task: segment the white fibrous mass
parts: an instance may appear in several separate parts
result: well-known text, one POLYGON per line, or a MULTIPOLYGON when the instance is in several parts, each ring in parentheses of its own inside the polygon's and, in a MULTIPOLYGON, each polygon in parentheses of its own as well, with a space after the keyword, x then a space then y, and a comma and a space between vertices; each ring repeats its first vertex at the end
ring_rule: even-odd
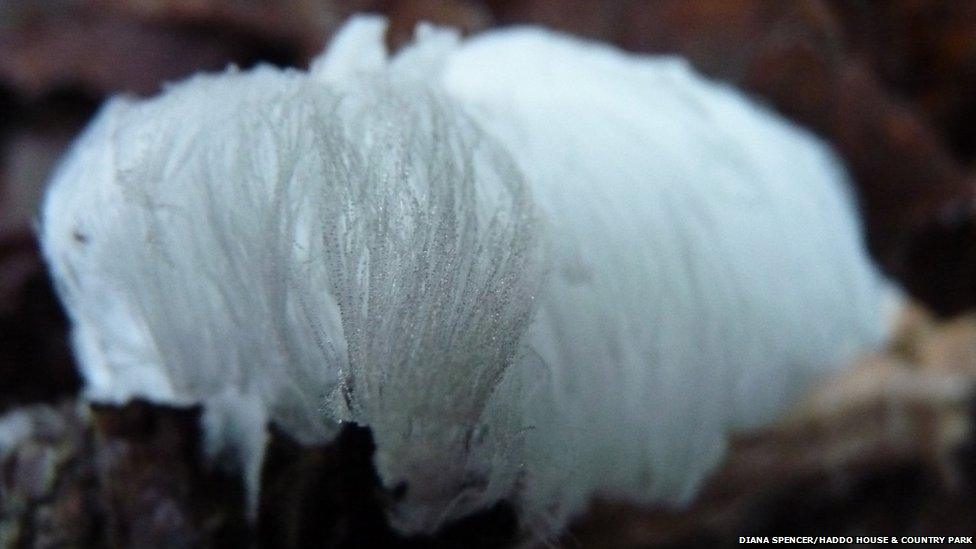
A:
POLYGON ((264 67, 191 77, 151 99, 112 98, 78 140, 53 179, 42 212, 41 239, 56 285, 71 318, 75 351, 92 401, 121 403, 136 397, 174 405, 201 404, 209 455, 238 461, 254 497, 269 421, 305 444, 327 444, 345 421, 371 428, 376 445, 374 464, 385 487, 406 487, 389 516, 404 533, 423 533, 504 500, 514 505, 527 532, 551 535, 596 496, 664 506, 685 504, 722 457, 729 434, 774 420, 811 383, 885 340, 885 304, 894 292, 870 263, 846 174, 828 146, 725 86, 703 79, 678 58, 639 56, 536 28, 512 28, 460 40, 453 31, 421 26, 414 42, 392 57, 383 46, 384 20, 362 16, 347 24, 308 72, 264 67))

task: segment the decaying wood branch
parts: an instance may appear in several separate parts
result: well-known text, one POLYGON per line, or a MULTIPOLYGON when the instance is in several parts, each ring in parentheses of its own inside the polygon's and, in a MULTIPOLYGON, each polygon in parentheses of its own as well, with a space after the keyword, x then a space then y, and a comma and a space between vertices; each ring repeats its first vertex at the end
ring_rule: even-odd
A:
MULTIPOLYGON (((568 546, 631 547, 701 541, 731 545, 742 535, 883 535, 931 533, 969 535, 976 512, 976 436, 976 318, 936 323, 916 309, 887 354, 867 358, 847 373, 815 391, 778 425, 737 436, 726 461, 694 504, 685 511, 644 510, 611 502, 597 502, 562 541, 568 546)), ((234 474, 206 466, 199 449, 198 410, 157 407, 139 401, 122 408, 87 405, 70 399, 61 404, 22 407, 0 417, 0 546, 245 546, 252 542, 266 546, 302 547, 314 543, 338 547, 360 546, 364 543, 417 546, 507 546, 515 534, 514 516, 504 504, 446 529, 439 537, 407 540, 398 537, 383 520, 384 503, 396 495, 383 493, 370 464, 372 444, 367 430, 351 428, 329 447, 303 448, 276 431, 262 480, 262 501, 257 525, 246 523, 242 485, 234 474)))

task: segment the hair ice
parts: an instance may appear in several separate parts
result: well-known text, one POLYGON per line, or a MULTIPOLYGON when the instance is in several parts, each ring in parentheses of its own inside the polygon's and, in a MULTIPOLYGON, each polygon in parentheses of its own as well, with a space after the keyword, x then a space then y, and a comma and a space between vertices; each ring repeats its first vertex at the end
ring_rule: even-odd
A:
POLYGON ((542 535, 552 533, 595 494, 657 504, 686 502, 721 457, 728 433, 772 420, 807 384, 883 340, 885 283, 868 260, 844 171, 826 145, 728 88, 699 77, 680 59, 637 56, 531 27, 497 31, 461 41, 453 31, 421 27, 416 42, 390 59, 382 44, 385 21, 363 16, 349 22, 308 72, 265 67, 190 78, 150 100, 112 99, 77 141, 53 179, 43 210, 40 240, 72 323, 75 348, 91 400, 119 402, 135 397, 176 404, 202 403, 209 453, 238 456, 254 496, 269 420, 305 443, 328 442, 346 420, 368 426, 375 434, 377 471, 388 488, 404 483, 407 491, 390 516, 403 532, 425 532, 504 498, 514 502, 526 527, 542 535))

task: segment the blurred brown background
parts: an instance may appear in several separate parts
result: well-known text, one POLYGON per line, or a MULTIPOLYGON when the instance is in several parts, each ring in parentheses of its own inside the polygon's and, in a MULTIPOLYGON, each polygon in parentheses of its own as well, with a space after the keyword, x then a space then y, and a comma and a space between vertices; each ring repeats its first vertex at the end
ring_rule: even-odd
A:
MULTIPOLYGON (((452 25, 470 32, 517 23, 538 24, 613 43, 633 52, 683 54, 705 73, 733 84, 829 141, 845 159, 858 193, 872 253, 890 275, 901 281, 920 304, 889 354, 834 392, 856 402, 858 423, 836 418, 838 406, 809 408, 801 421, 738 441, 737 452, 696 508, 686 515, 647 515, 611 505, 601 506, 565 540, 568 545, 623 546, 694 540, 733 543, 732 535, 772 534, 768 529, 823 529, 815 535, 841 535, 829 528, 879 535, 873 530, 915 524, 976 524, 964 462, 947 463, 942 451, 969 451, 970 387, 976 369, 968 314, 976 303, 976 0, 881 0, 348 0, 0 0, 0 412, 28 414, 35 444, 26 456, 0 448, 4 492, 0 492, 0 544, 151 545, 210 545, 249 538, 238 508, 239 485, 197 463, 193 414, 137 404, 123 410, 95 410, 93 424, 70 403, 79 386, 66 341, 65 322, 37 255, 32 223, 45 182, 60 153, 107 96, 120 93, 146 96, 193 72, 261 62, 304 68, 346 17, 357 11, 381 12, 391 17, 390 45, 403 44, 419 19, 452 25), (824 486, 836 480, 835 462, 811 457, 854 438, 860 443, 846 458, 869 464, 837 494, 824 486), (876 436, 890 418, 870 423, 875 397, 907 414, 913 428, 890 439, 876 436), (38 469, 34 452, 76 455, 70 468, 38 469), (765 482, 785 485, 742 504, 742 496, 765 482), (52 501, 43 523, 31 489, 52 501), (172 536, 139 538, 140 531, 172 536), (102 465, 85 465, 97 453, 102 465)), ((279 436, 266 469, 265 493, 282 495, 286 503, 262 506, 261 539, 269 545, 354 544, 356 531, 384 532, 378 508, 383 504, 368 466, 369 434, 350 432, 341 449, 298 449, 279 436), (332 481, 323 471, 359 471, 343 484, 332 481), (342 518, 310 527, 323 508, 342 518), (311 494, 308 485, 332 494, 332 500, 311 494)), ((411 543, 505 543, 511 520, 501 508, 438 539, 411 543)))

